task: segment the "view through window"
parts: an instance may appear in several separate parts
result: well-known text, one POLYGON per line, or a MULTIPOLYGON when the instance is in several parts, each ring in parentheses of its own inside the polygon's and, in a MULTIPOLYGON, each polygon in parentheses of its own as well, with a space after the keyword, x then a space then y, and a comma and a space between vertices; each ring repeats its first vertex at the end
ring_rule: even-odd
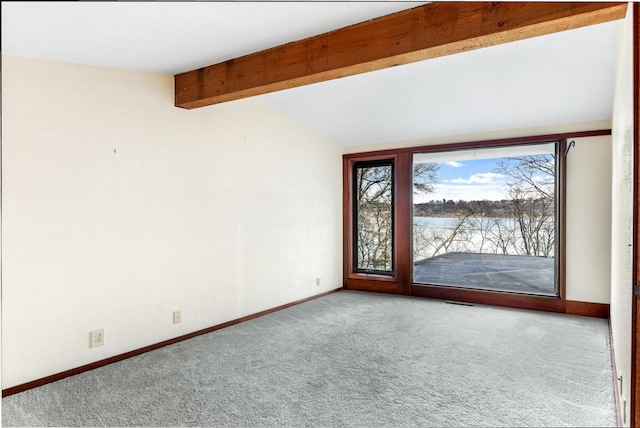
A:
POLYGON ((426 284, 544 295, 558 295, 556 265, 557 237, 557 143, 511 146, 413 154, 413 283, 426 284))
POLYGON ((364 162, 357 164, 354 169, 354 187, 353 191, 354 199, 354 262, 355 270, 361 272, 368 272, 391 273, 393 268, 393 164, 391 160, 386 161, 364 162))

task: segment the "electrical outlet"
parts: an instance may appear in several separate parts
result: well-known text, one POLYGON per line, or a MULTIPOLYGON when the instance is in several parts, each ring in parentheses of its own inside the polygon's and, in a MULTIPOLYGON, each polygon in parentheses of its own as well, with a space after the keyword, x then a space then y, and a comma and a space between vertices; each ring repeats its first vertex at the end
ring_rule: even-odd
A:
POLYGON ((181 323, 181 311, 179 310, 173 312, 173 323, 176 324, 181 323))
POLYGON ((104 344, 104 329, 99 329, 90 332, 90 348, 94 348, 96 347, 103 346, 104 344))
POLYGON ((321 278, 317 277, 319 278, 316 278, 316 286, 318 286, 318 288, 321 284, 321 278))

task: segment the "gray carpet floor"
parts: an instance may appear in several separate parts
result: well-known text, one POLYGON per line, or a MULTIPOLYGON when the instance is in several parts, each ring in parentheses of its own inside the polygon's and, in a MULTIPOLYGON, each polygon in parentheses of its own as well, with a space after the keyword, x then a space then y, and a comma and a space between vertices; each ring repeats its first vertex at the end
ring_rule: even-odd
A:
POLYGON ((269 427, 278 426, 323 427, 348 426, 375 427, 475 426, 597 426, 616 426, 612 371, 607 320, 484 306, 463 306, 427 299, 347 291, 341 291, 306 303, 28 391, 2 399, 2 426, 182 426, 269 427))

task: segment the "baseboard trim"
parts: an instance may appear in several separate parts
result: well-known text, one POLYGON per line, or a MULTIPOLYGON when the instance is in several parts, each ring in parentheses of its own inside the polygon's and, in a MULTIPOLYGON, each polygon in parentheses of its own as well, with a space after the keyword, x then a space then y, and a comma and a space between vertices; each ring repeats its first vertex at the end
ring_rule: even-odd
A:
POLYGON ((608 319, 610 316, 610 305, 606 304, 586 302, 566 300, 565 312, 566 314, 601 318, 608 319))
POLYGON ((614 347, 613 334, 610 318, 608 323, 609 329, 609 338, 611 353, 612 364, 613 376, 614 387, 615 403, 617 423, 617 427, 622 427, 621 412, 620 402, 619 398, 620 396, 620 392, 618 386, 617 371, 616 364, 614 347))
POLYGON ((227 327, 263 316, 280 310, 316 299, 342 290, 343 287, 292 302, 259 312, 187 334, 134 350, 91 363, 42 378, 8 388, 2 390, 2 397, 9 396, 88 371, 130 358, 136 356, 201 335, 206 334, 227 327))

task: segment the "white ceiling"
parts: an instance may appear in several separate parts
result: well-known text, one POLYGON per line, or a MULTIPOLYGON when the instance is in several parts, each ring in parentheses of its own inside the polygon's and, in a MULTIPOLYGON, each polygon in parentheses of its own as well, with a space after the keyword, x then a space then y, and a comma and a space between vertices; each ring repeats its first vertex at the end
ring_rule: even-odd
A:
MULTIPOLYGON (((264 100, 343 146, 350 146, 525 127, 605 120, 612 116, 616 42, 618 23, 614 22, 564 32, 260 96, 264 100)), ((120 68, 174 74, 198 68, 426 3, 424 2, 47 2, 2 2, 2 53, 120 68)))
POLYGON ((127 69, 175 74, 192 70, 385 15, 420 5, 426 2, 173 2, 2 2, 2 49, 3 53, 127 69))
POLYGON ((266 100, 312 128, 318 129, 329 138, 345 146, 418 139, 429 137, 611 119, 612 114, 615 64, 615 46, 617 23, 608 23, 434 59, 266 95, 266 100))

